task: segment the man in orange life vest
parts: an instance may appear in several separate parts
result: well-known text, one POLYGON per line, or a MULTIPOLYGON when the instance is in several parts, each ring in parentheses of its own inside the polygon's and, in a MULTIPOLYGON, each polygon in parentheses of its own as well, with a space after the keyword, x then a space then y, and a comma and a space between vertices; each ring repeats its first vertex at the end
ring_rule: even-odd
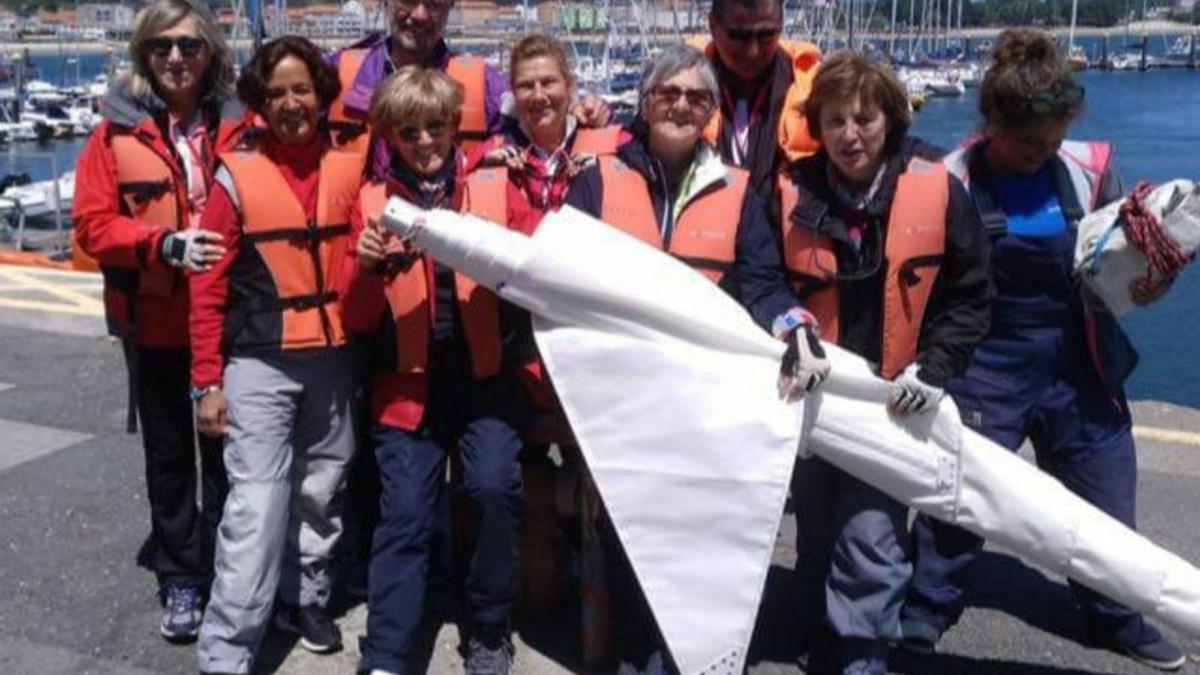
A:
MULTIPOLYGON (((405 66, 435 67, 445 72, 464 87, 465 95, 459 132, 459 143, 468 156, 481 143, 502 130, 508 85, 505 76, 479 58, 451 52, 444 39, 445 27, 455 0, 386 0, 385 6, 389 13, 390 35, 373 34, 335 54, 331 59, 338 69, 343 91, 330 109, 329 122, 338 144, 350 143, 365 150, 369 143, 367 114, 373 94, 385 77, 405 66)), ((581 99, 573 111, 585 126, 602 126, 608 122, 608 108, 597 97, 589 96, 581 99)), ((371 176, 386 176, 389 155, 386 142, 378 138, 371 148, 371 176)))
POLYGON ((704 130, 704 138, 718 150, 723 161, 750 172, 750 181, 764 197, 768 196, 777 171, 787 163, 816 152, 819 144, 810 136, 803 112, 803 104, 809 92, 822 56, 816 46, 809 43, 782 41, 783 9, 781 0, 713 0, 709 18, 711 41, 695 40, 691 43, 708 55, 717 75, 720 94, 719 106, 704 130))

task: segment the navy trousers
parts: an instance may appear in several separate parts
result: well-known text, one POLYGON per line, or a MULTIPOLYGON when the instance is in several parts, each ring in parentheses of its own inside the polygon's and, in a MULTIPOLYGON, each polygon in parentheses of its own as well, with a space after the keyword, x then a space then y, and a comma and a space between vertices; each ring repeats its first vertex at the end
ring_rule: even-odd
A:
POLYGON ((419 644, 430 570, 435 554, 435 539, 448 453, 457 447, 462 461, 462 486, 470 505, 470 526, 476 537, 468 565, 465 593, 467 617, 476 623, 500 623, 508 620, 518 582, 518 538, 522 508, 521 477, 518 456, 522 448, 521 434, 529 415, 528 404, 518 382, 504 377, 475 382, 466 374, 436 375, 431 378, 425 421, 416 432, 376 425, 372 431, 381 484, 380 521, 375 532, 369 574, 367 636, 363 639, 360 670, 382 669, 396 673, 412 673, 420 665, 413 662, 419 644))
MULTIPOLYGON (((1023 314, 1001 300, 997 316, 1005 320, 976 351, 968 370, 948 388, 959 407, 964 424, 1014 452, 1028 438, 1035 448, 1038 465, 1083 499, 1132 528, 1135 524, 1136 457, 1127 405, 1123 396, 1112 397, 1103 387, 1088 357, 1077 308, 1066 308, 1057 321, 1019 321, 1023 314)), ((914 573, 903 615, 905 621, 921 621, 942 632, 956 621, 963 608, 962 576, 981 550, 983 541, 972 534, 922 515, 914 522, 914 573)), ((1141 615, 1086 588, 1071 583, 1094 636, 1134 644, 1140 642, 1147 630, 1141 615)))

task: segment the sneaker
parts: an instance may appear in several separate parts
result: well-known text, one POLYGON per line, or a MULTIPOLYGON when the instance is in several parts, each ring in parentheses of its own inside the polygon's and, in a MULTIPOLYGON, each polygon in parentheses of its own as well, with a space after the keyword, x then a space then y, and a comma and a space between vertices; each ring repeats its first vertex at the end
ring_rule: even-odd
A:
POLYGON ((905 651, 919 655, 933 655, 936 651, 936 646, 941 636, 937 629, 925 622, 906 619, 901 620, 901 639, 898 646, 905 651))
POLYGON ((1113 650, 1149 667, 1164 671, 1172 671, 1179 670, 1187 661, 1186 655, 1179 647, 1160 635, 1157 639, 1141 644, 1116 646, 1113 650))
POLYGON ((185 584, 167 584, 163 589, 164 614, 160 626, 160 633, 168 641, 174 643, 189 643, 197 638, 202 620, 202 608, 200 590, 195 585, 185 584))
POLYGON ((473 632, 468 642, 465 663, 466 675, 509 675, 512 667, 514 649, 505 626, 501 624, 480 624, 473 632))
POLYGON ((315 605, 300 607, 281 605, 275 614, 275 625, 281 631, 300 636, 300 644, 309 651, 318 654, 326 654, 338 651, 342 648, 342 637, 339 629, 325 608, 315 605))

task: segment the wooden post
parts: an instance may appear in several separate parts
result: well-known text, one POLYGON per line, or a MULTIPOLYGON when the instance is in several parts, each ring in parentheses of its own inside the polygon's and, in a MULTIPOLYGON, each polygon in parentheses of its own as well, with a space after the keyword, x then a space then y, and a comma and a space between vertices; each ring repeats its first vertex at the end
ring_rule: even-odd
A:
POLYGON ((1193 70, 1197 68, 1197 33, 1192 33, 1189 38, 1189 46, 1188 67, 1193 70))
POLYGON ((1101 44, 1100 61, 1099 65, 1101 70, 1110 70, 1109 49, 1109 42, 1110 36, 1109 32, 1105 31, 1102 36, 1101 44))
POLYGON ((1147 56, 1149 40, 1147 34, 1143 34, 1141 37, 1140 48, 1140 56, 1139 71, 1143 71, 1147 70, 1147 56))

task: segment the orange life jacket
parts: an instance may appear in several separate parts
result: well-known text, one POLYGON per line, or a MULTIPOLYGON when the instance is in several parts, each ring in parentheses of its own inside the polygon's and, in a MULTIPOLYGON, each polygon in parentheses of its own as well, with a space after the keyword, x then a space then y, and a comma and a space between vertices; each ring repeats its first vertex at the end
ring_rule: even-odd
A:
MULTIPOLYGON (((885 268, 880 375, 891 380, 916 358, 924 315, 944 256, 949 192, 948 171, 944 165, 914 157, 899 178, 889 213, 885 237, 885 268)), ((839 302, 836 275, 838 267, 832 243, 828 238, 794 225, 791 218, 799 199, 797 188, 786 175, 780 175, 780 186, 784 262, 807 309, 818 318, 822 340, 837 343, 839 331, 839 302)))
MULTIPOLYGON (((183 229, 185 217, 176 190, 177 181, 184 181, 183 177, 175 174, 170 164, 156 151, 133 135, 135 133, 114 133, 111 139, 112 154, 115 164, 118 196, 131 218, 143 227, 166 227, 172 230, 183 229)), ((137 295, 169 298, 178 280, 178 271, 164 265, 138 270, 137 295)))
POLYGON ((598 128, 577 128, 572 143, 571 150, 572 154, 583 155, 594 155, 598 156, 615 154, 619 143, 622 127, 616 124, 598 128))
MULTIPOLYGON (((459 142, 464 153, 468 154, 488 138, 488 124, 486 107, 486 63, 483 59, 468 55, 452 55, 449 60, 445 72, 453 80, 463 86, 464 92, 459 129, 459 142)), ((330 107, 328 121, 340 148, 363 152, 367 151, 369 121, 364 115, 347 110, 344 104, 344 96, 349 92, 368 53, 368 49, 343 50, 338 61, 338 74, 342 92, 330 107)))
POLYGON ((231 278, 229 333, 226 340, 234 346, 248 342, 255 344, 265 335, 277 335, 282 350, 339 346, 346 342, 337 301, 338 275, 348 245, 349 215, 361 182, 364 157, 359 153, 329 149, 321 159, 316 215, 311 219, 275 163, 259 151, 225 153, 219 156, 234 185, 230 195, 237 201, 243 224, 240 255, 256 256, 266 268, 272 285, 255 284, 256 279, 231 278))
MULTIPOLYGON (((384 291, 395 327, 398 373, 427 373, 431 330, 435 309, 430 297, 433 284, 433 261, 427 256, 422 256, 418 263, 398 272, 386 285, 384 291)), ((493 293, 463 274, 455 273, 456 298, 471 360, 473 375, 478 379, 494 376, 501 371, 501 350, 499 302, 493 293)), ((497 191, 503 195, 507 180, 506 168, 499 167, 474 172, 466 181, 463 206, 465 210, 497 223, 505 223, 506 211, 494 212, 495 200, 472 201, 472 195, 485 195, 497 191)), ((360 208, 364 219, 382 212, 388 196, 385 183, 377 181, 364 186, 360 194, 360 208)))
MULTIPOLYGON (((811 91, 821 58, 820 48, 810 43, 780 40, 779 48, 789 59, 792 66, 793 82, 785 96, 778 126, 778 146, 789 162, 814 154, 819 148, 819 141, 810 135, 804 110, 804 105, 811 91)), ((719 144, 722 115, 720 105, 703 131, 703 136, 713 147, 719 144)), ((687 40, 688 44, 703 52, 710 60, 716 57, 715 47, 707 37, 695 36, 687 40)))
MULTIPOLYGON (((708 188, 688 203, 676 220, 666 252, 686 263, 714 282, 718 281, 735 260, 737 228, 750 176, 745 170, 728 167, 728 181, 720 188, 708 188)), ((644 177, 615 156, 603 156, 598 159, 602 190, 601 220, 661 250, 664 246, 649 190, 644 177)))

